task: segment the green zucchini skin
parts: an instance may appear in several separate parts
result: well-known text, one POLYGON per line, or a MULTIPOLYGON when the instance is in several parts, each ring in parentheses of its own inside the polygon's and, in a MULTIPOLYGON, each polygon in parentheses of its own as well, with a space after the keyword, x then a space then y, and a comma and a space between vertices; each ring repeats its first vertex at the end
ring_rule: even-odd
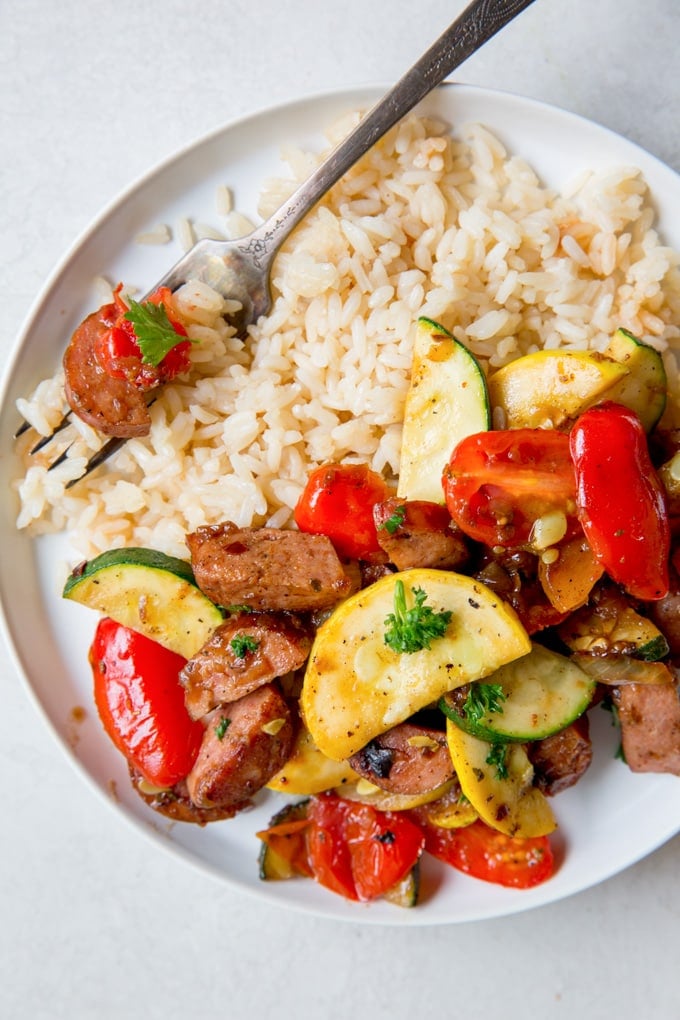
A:
MULTIPOLYGON (((288 862, 284 860, 272 847, 263 842, 260 848, 258 861, 259 871, 259 878, 264 881, 275 881, 284 880, 295 877, 288 862)), ((270 819, 268 828, 290 822, 304 820, 307 816, 309 797, 299 802, 287 804, 270 819)))
POLYGON ((66 580, 62 594, 64 598, 69 598, 74 589, 84 580, 92 577, 102 570, 129 564, 159 570, 168 571, 190 584, 197 585, 190 563, 157 550, 140 547, 129 547, 120 549, 108 550, 74 568, 66 580))
POLYGON ((667 401, 667 377, 662 358, 659 352, 621 326, 616 331, 605 354, 629 368, 629 375, 619 383, 607 394, 607 398, 618 402, 630 408, 638 414, 646 431, 651 432, 663 415, 667 401))
POLYGON ((190 563, 151 549, 130 547, 105 552, 75 568, 67 579, 63 589, 63 597, 79 603, 125 626, 146 636, 187 659, 192 658, 222 622, 225 614, 197 586, 190 563))
POLYGON ((488 742, 526 742, 545 738, 563 729, 581 715, 589 707, 597 684, 577 665, 570 659, 535 643, 528 654, 503 666, 479 683, 486 685, 496 685, 502 696, 498 703, 498 711, 486 711, 477 718, 469 718, 451 694, 446 696, 439 701, 440 708, 448 718, 466 733, 488 742))
POLYGON ((392 904, 404 908, 412 908, 417 906, 419 900, 420 886, 420 861, 417 861, 403 879, 385 893, 383 894, 383 898, 392 904))
POLYGON ((410 385, 405 404, 399 479, 397 495, 407 499, 421 499, 442 504, 444 500, 441 479, 442 472, 452 450, 459 440, 472 433, 489 430, 491 422, 491 412, 485 374, 476 357, 445 328, 431 319, 422 316, 417 322, 410 385))

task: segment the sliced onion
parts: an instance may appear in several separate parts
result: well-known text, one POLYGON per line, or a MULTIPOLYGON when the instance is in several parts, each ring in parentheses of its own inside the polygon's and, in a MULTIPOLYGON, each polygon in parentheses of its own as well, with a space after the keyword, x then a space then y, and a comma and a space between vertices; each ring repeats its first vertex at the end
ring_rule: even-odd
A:
POLYGON ((627 655, 607 656, 599 656, 586 653, 576 653, 571 656, 572 660, 590 676, 601 684, 612 686, 635 683, 649 685, 665 685, 674 684, 675 680, 668 666, 660 662, 652 662, 635 659, 627 655))

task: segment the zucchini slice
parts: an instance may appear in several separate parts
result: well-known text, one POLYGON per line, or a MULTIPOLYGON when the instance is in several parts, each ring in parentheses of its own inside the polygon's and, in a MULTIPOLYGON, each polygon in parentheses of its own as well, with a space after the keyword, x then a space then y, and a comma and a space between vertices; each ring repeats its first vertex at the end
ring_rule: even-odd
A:
POLYGON ((420 861, 417 862, 404 877, 390 889, 385 892, 382 898, 394 905, 406 908, 411 908, 416 906, 419 898, 420 882, 420 861))
POLYGON ((133 547, 108 551, 74 569, 64 585, 63 597, 81 603, 150 638, 188 659, 195 655, 223 619, 223 612, 199 590, 189 563, 154 550, 133 547))
POLYGON ((490 426, 490 409, 484 372, 472 353, 439 324, 424 317, 417 322, 410 386, 405 404, 398 491, 399 497, 412 500, 423 500, 443 504, 442 472, 456 444, 467 435, 488 430, 490 426))
POLYGON ((483 820, 491 827, 510 836, 527 837, 546 835, 555 830, 556 822, 551 808, 544 794, 533 785, 533 768, 522 745, 516 742, 505 745, 493 744, 467 733, 449 719, 447 723, 447 736, 452 759, 462 791, 483 820), (500 774, 492 759, 494 748, 504 747, 504 775, 500 774))
POLYGON ((558 629, 559 637, 572 652, 580 652, 598 655, 625 655, 652 662, 665 658, 669 652, 669 646, 666 638, 654 623, 623 602, 613 596, 605 599, 603 605, 587 606, 571 615, 558 629))
POLYGON ((488 391, 492 406, 501 408, 506 415, 506 428, 529 428, 558 427, 604 397, 629 371, 627 366, 612 358, 598 353, 582 351, 569 352, 552 350, 541 350, 516 359, 494 373, 488 380, 488 391))
POLYGON ((344 601, 319 628, 309 657, 301 698, 302 715, 317 747, 330 758, 341 762, 366 745, 369 741, 438 699, 451 689, 488 675, 501 665, 529 652, 532 644, 513 609, 479 581, 454 572, 425 569, 414 569, 386 576, 344 601), (387 620, 395 611, 395 592, 399 583, 413 605, 417 590, 425 594, 427 606, 435 613, 451 612, 450 620, 443 634, 433 639, 430 646, 411 652, 396 652, 385 643, 387 620))
POLYGON ((304 867, 305 853, 305 837, 303 831, 295 831, 295 823, 304 822, 307 816, 308 801, 304 800, 296 803, 287 804, 271 818, 268 829, 257 834, 262 841, 259 856, 259 876, 261 880, 285 880, 300 876, 309 877, 309 869, 304 867), (290 825, 293 831, 287 833, 281 832, 271 838, 268 834, 270 829, 290 825), (277 847, 281 848, 285 847, 286 853, 281 852, 277 847))
POLYGON ((448 718, 465 731, 486 741, 529 741, 542 739, 562 729, 583 713, 591 702, 597 684, 572 660, 535 643, 527 655, 501 667, 479 684, 471 684, 470 691, 472 699, 476 688, 482 685, 496 685, 499 696, 496 711, 484 710, 478 717, 460 710, 453 699, 441 698, 440 705, 448 718))
POLYGON ((607 394, 607 398, 623 404, 636 412, 647 432, 652 430, 663 414, 667 400, 667 378, 661 355, 653 348, 623 328, 619 328, 611 339, 605 354, 629 369, 628 374, 607 394))

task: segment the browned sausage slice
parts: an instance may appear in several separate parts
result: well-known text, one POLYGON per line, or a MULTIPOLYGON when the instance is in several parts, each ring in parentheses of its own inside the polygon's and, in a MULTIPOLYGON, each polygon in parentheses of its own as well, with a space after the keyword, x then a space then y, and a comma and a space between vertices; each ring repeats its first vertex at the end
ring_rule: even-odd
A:
POLYGON ((189 660, 179 676, 185 688, 185 702, 192 719, 201 718, 218 705, 236 700, 272 680, 299 669, 307 659, 311 646, 310 635, 297 618, 285 613, 239 612, 230 617, 218 628, 195 656, 189 660))
POLYGON ((589 734, 589 718, 584 715, 557 733, 528 745, 528 755, 534 767, 534 785, 547 795, 552 796, 574 785, 586 771, 592 762, 592 745, 589 734))
POLYGON ((671 588, 669 593, 662 599, 647 604, 646 608, 652 621, 658 626, 669 644, 671 656, 680 657, 680 578, 675 569, 671 569, 671 588))
POLYGON ((66 399, 73 411, 84 421, 105 435, 124 438, 147 435, 150 429, 151 421, 144 392, 127 379, 113 377, 104 371, 98 363, 95 354, 96 340, 110 327, 100 310, 87 317, 74 333, 63 359, 66 399))
POLYGON ((206 731, 195 763, 187 778, 187 788, 192 802, 199 808, 226 807, 241 804, 263 787, 274 774, 282 768, 291 753, 294 737, 294 727, 290 710, 278 687, 271 682, 235 702, 218 707, 206 719, 206 731))
POLYGON ((406 501, 393 497, 375 505, 373 513, 379 544, 399 571, 421 566, 439 569, 456 569, 468 559, 469 555, 466 543, 453 524, 446 508, 438 504, 420 500, 406 501))
POLYGON ((147 782, 137 770, 130 766, 129 770, 133 787, 142 799, 154 810, 173 821, 196 824, 202 826, 212 822, 230 819, 250 805, 249 800, 223 807, 212 807, 204 808, 198 807, 190 800, 185 780, 166 790, 150 788, 147 782))
POLYGON ((676 685, 646 685, 633 683, 612 689, 612 697, 617 708, 621 729, 623 754, 627 763, 633 772, 646 772, 680 774, 680 699, 676 685))
POLYGON ((349 759, 350 766, 361 776, 385 791, 397 794, 412 795, 430 792, 453 778, 455 774, 443 731, 410 723, 402 723, 376 738, 349 759))
POLYGON ((187 536, 193 570, 199 586, 206 595, 220 606, 242 605, 262 610, 314 611, 332 606, 352 592, 354 584, 344 569, 329 539, 324 536, 270 528, 240 528, 231 521, 203 527, 187 536))

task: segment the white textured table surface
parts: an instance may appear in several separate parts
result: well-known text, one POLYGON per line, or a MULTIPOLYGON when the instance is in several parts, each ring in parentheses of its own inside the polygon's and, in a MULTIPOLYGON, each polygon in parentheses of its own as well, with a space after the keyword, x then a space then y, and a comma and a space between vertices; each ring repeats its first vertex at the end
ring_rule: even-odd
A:
MULTIPOLYGON (((106 1018, 250 1017, 268 1013, 281 1017, 495 1017, 676 1018, 680 1015, 677 951, 680 916, 680 839, 676 838, 647 859, 600 886, 549 907, 496 921, 410 930, 335 924, 281 911, 222 886, 150 847, 100 803, 80 781, 32 708, 4 647, 0 651, 2 806, 0 826, 0 1016, 4 1020, 106 1018)), ((145 170, 190 141, 229 120, 272 103, 339 86, 396 79, 462 9, 461 0, 250 0, 143 0, 4 0, 0 6, 0 357, 4 364, 28 308, 54 264, 101 207, 145 170)), ((532 96, 582 114, 626 135, 680 171, 679 7, 676 0, 539 0, 516 24, 460 69, 459 80, 532 96)))

